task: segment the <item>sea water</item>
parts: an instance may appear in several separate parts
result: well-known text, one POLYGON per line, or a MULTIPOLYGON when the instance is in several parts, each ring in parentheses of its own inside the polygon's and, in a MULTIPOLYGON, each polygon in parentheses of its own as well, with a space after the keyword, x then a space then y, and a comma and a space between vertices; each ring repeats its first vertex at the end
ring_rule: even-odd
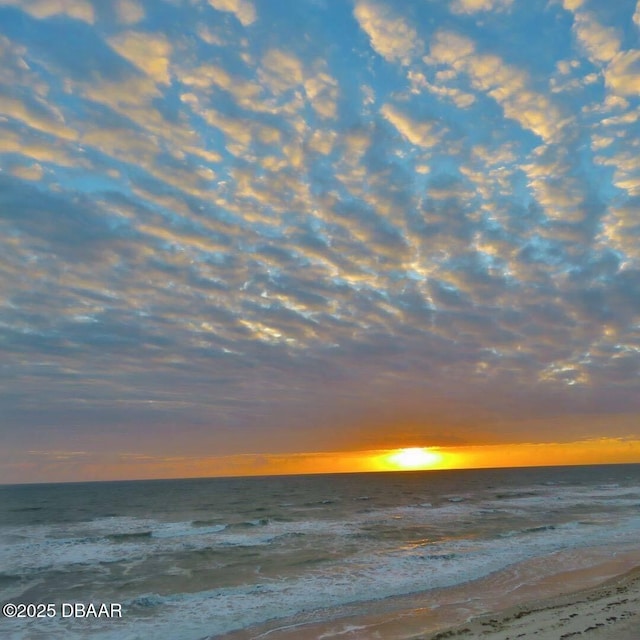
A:
POLYGON ((53 603, 58 613, 61 603, 118 603, 122 609, 122 618, 0 618, 0 637, 9 639, 200 640, 273 621, 318 621, 343 611, 371 611, 400 596, 458 585, 488 576, 521 562, 559 552, 590 548, 627 549, 638 545, 640 526, 640 465, 381 473, 248 478, 146 481, 0 486, 0 603, 53 603))

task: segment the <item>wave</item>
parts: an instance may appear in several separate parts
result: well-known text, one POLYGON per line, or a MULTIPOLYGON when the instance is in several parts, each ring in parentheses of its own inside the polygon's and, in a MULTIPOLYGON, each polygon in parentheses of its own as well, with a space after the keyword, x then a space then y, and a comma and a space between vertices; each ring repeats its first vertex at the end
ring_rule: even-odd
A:
POLYGON ((0 586, 4 586, 13 584, 21 582, 22 578, 20 575, 3 573, 0 572, 0 586))
POLYGON ((143 594, 127 602, 127 607, 145 609, 157 607, 166 603, 168 598, 158 595, 160 594, 143 594))
POLYGON ((133 541, 141 539, 151 539, 153 532, 150 530, 146 531, 135 532, 121 533, 116 533, 107 535, 106 538, 115 542, 126 542, 133 541))
POLYGON ((197 519, 191 521, 191 526, 198 528, 199 527, 206 527, 214 525, 215 526, 224 526, 226 529, 226 525, 222 525, 216 520, 209 519, 207 520, 201 520, 197 519))
POLYGON ((522 533, 537 533, 556 530, 558 528, 554 525, 541 525, 522 529, 522 533))
POLYGON ((256 527, 261 527, 269 525, 272 522, 267 518, 261 518, 257 519, 235 523, 228 525, 228 529, 232 530, 237 529, 244 529, 256 527))

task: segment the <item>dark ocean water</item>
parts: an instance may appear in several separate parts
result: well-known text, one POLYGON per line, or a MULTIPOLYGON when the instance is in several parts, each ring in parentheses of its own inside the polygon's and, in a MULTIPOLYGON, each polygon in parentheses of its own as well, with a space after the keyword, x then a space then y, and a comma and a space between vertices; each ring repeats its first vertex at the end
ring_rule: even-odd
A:
POLYGON ((321 610, 459 584, 488 575, 522 561, 560 551, 591 547, 628 548, 640 540, 640 465, 334 475, 7 486, 0 487, 0 602, 34 603, 91 602, 122 603, 123 616, 120 620, 30 619, 0 619, 0 637, 20 640, 96 638, 102 640, 196 640, 268 621, 321 610))

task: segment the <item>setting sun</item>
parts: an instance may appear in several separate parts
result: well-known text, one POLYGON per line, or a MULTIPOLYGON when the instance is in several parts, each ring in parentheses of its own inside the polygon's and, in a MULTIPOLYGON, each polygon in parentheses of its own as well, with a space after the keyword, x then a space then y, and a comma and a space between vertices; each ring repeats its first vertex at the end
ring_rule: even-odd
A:
POLYGON ((387 457, 389 463, 397 469, 416 470, 430 468, 439 463, 442 459, 441 454, 432 450, 418 447, 400 449, 394 452, 387 457))

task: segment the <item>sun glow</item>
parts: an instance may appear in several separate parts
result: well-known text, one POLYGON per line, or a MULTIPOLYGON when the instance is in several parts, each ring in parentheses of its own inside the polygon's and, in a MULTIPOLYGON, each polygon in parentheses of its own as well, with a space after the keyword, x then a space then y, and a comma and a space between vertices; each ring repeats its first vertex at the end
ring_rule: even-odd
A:
POLYGON ((390 466, 397 469, 412 470, 427 469, 435 466, 442 461, 442 455, 436 451, 425 448, 414 447, 401 449, 393 452, 387 456, 387 461, 390 466))

